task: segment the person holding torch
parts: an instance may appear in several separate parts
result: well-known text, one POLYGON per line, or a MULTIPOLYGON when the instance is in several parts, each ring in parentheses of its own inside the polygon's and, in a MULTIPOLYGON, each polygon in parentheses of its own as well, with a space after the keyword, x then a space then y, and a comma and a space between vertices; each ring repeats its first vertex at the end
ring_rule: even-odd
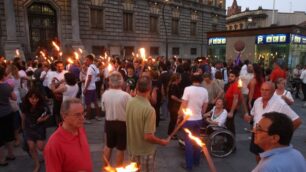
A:
MULTIPOLYGON (((195 136, 199 136, 200 134, 200 128, 202 125, 202 114, 206 112, 207 107, 208 103, 208 93, 206 89, 202 87, 201 88, 202 76, 196 73, 191 76, 192 85, 185 88, 183 94, 181 106, 179 112, 179 121, 181 120, 180 119, 184 118, 184 111, 186 108, 190 109, 192 113, 189 117, 185 124, 184 123, 183 127, 189 129, 195 136)), ((189 171, 192 170, 193 166, 198 166, 200 162, 201 149, 193 144, 191 140, 190 140, 188 136, 186 136, 184 142, 185 140, 185 156, 186 164, 183 164, 182 167, 189 171)))

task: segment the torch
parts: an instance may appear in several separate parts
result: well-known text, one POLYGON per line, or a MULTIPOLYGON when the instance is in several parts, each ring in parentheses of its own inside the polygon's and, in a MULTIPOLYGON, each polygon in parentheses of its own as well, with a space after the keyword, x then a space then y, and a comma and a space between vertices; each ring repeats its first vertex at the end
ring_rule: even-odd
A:
POLYGON ((204 156, 205 156, 208 163, 209 168, 211 172, 217 172, 216 168, 208 151, 205 143, 202 142, 201 139, 192 135, 191 131, 185 128, 184 129, 184 130, 188 135, 189 138, 199 145, 202 149, 204 156))
POLYGON ((187 108, 188 109, 183 109, 184 117, 183 119, 177 126, 169 136, 168 138, 172 138, 179 130, 183 125, 190 117, 191 115, 192 117, 192 112, 191 110, 187 108))

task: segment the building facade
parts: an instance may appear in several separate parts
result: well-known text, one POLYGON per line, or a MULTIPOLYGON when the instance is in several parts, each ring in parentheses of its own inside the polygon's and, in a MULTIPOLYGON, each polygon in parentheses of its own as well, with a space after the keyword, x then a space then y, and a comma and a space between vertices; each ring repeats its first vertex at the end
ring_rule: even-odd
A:
POLYGON ((226 22, 227 31, 228 30, 237 30, 257 28, 263 28, 273 26, 299 25, 305 21, 306 21, 306 12, 304 11, 296 11, 292 13, 277 12, 279 10, 264 9, 260 7, 259 6, 257 10, 250 10, 247 7, 245 11, 241 11, 241 6, 238 5, 237 0, 234 0, 231 7, 228 7, 226 22))
POLYGON ((16 49, 19 49, 21 55, 30 58, 34 56, 37 51, 43 48, 52 51, 51 41, 56 39, 64 53, 68 53, 77 48, 83 48, 88 52, 92 52, 98 55, 106 52, 111 55, 123 56, 129 56, 141 47, 147 48, 147 55, 153 56, 166 55, 170 56, 175 55, 184 58, 193 58, 199 56, 207 55, 207 37, 206 33, 210 31, 225 30, 225 0, 125 0, 0 0, 0 55, 5 55, 7 59, 14 57, 16 49))

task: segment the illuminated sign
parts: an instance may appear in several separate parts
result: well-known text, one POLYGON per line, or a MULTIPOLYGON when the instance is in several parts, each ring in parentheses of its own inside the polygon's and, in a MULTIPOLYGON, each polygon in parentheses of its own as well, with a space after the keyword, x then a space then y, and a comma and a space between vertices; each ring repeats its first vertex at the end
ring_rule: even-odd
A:
POLYGON ((208 43, 208 45, 225 45, 226 43, 226 38, 224 37, 217 37, 213 38, 209 38, 208 43))
POLYGON ((298 44, 306 44, 306 36, 293 34, 291 36, 291 43, 298 44))
POLYGON ((290 35, 288 34, 267 34, 263 35, 257 35, 256 38, 256 44, 285 44, 290 43, 290 35))

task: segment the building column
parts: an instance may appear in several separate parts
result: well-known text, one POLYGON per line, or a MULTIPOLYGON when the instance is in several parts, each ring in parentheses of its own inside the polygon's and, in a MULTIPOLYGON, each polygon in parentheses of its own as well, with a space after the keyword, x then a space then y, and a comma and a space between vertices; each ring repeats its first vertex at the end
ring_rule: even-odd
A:
POLYGON ((75 49, 80 48, 84 49, 84 45, 83 47, 80 37, 80 32, 79 15, 79 0, 71 0, 71 11, 72 29, 72 47, 75 49))
POLYGON ((7 38, 5 43, 4 48, 5 57, 8 59, 14 59, 12 58, 16 57, 16 49, 19 49, 19 53, 20 53, 19 57, 24 58, 24 53, 20 43, 18 42, 16 34, 17 34, 16 29, 16 20, 15 15, 14 4, 12 0, 4 0, 4 6, 6 22, 6 28, 7 38))

